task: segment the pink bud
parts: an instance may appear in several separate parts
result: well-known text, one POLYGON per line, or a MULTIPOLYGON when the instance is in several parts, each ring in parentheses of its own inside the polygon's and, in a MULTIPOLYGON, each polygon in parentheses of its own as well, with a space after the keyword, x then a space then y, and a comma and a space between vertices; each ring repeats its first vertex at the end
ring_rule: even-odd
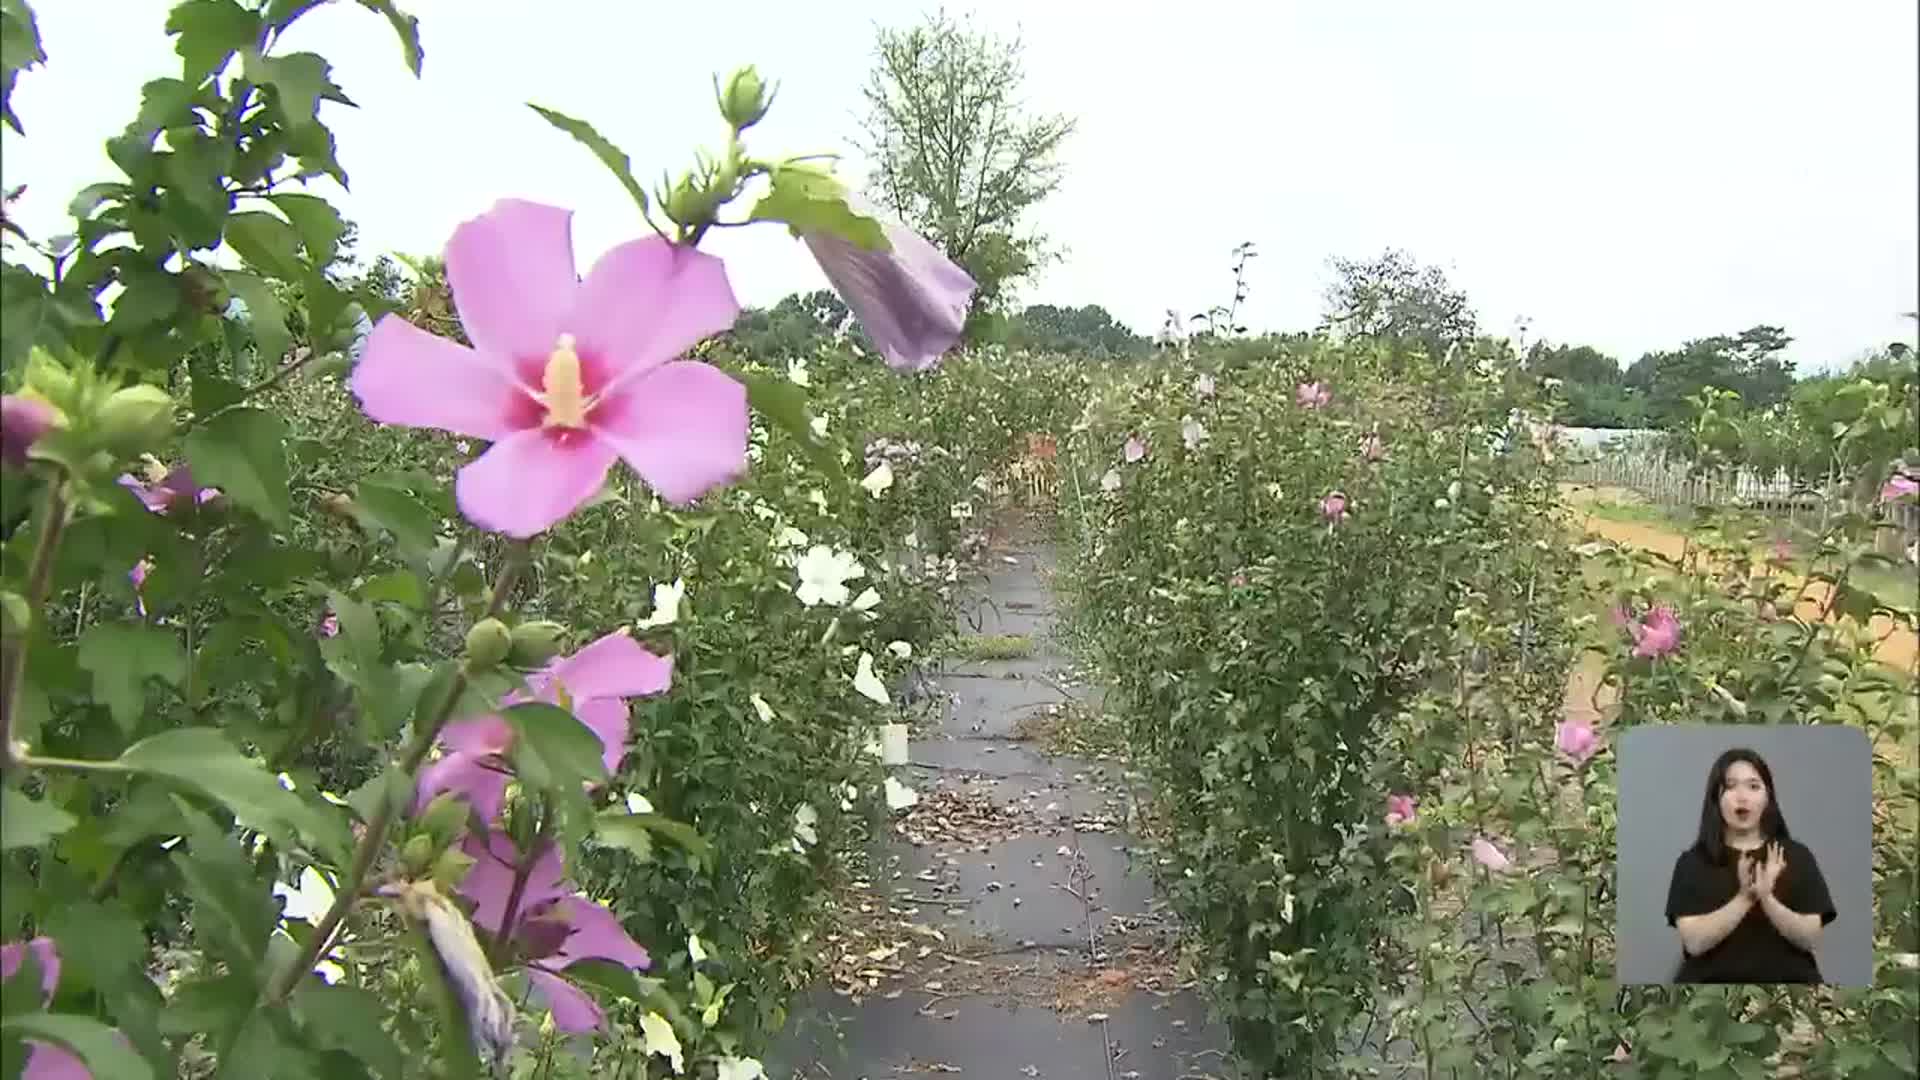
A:
POLYGON ((1139 462, 1146 456, 1148 451, 1147 445, 1138 435, 1130 435, 1123 447, 1123 459, 1130 464, 1139 462))
POLYGON ((57 414, 53 408, 44 401, 19 395, 0 395, 0 459, 5 465, 16 468, 25 467, 30 449, 54 425, 57 414))
POLYGON ((1348 500, 1342 493, 1335 491, 1327 494, 1319 503, 1319 509, 1322 516, 1331 525, 1337 525, 1346 519, 1348 512, 1348 500))

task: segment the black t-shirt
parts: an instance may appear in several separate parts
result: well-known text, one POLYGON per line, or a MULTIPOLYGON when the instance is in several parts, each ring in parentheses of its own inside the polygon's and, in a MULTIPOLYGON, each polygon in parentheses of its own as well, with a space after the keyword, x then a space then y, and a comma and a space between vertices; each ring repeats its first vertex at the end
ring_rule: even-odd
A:
MULTIPOLYGON (((1792 943, 1773 926, 1760 905, 1755 904, 1739 924, 1715 946, 1699 956, 1684 953, 1676 983, 1817 983, 1822 980, 1815 957, 1792 943)), ((1740 891, 1736 866, 1744 853, 1729 850, 1726 865, 1714 865, 1697 848, 1689 847, 1675 862, 1666 908, 1668 924, 1676 926, 1678 917, 1709 914, 1725 905, 1740 891)), ((1837 917, 1825 880, 1811 851, 1795 840, 1781 842, 1787 865, 1775 887, 1775 896, 1788 908, 1800 914, 1819 914, 1824 927, 1837 917)))

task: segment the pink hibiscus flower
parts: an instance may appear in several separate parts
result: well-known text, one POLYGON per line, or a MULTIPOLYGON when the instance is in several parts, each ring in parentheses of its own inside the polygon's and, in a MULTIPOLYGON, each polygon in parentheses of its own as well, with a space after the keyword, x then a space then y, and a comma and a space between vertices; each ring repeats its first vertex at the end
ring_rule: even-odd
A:
POLYGON ((1300 407, 1315 410, 1326 407, 1331 401, 1331 390, 1318 381, 1298 384, 1296 392, 1296 402, 1300 407))
POLYGON ((1332 527, 1345 521, 1348 516, 1348 501, 1342 492, 1334 491, 1327 494, 1318 504, 1320 514, 1332 527))
POLYGON ((51 406, 37 399, 9 394, 0 397, 0 463, 16 468, 25 468, 31 447, 55 424, 57 414, 51 406))
POLYGON ((1387 813, 1385 819, 1387 825, 1391 827, 1409 823, 1415 819, 1417 810, 1416 800, 1409 794, 1390 794, 1387 799, 1387 813))
POLYGON ((132 492, 151 513, 165 514, 180 506, 195 506, 202 505, 220 496, 221 492, 216 488, 200 488, 195 484, 189 467, 182 465, 160 473, 161 466, 155 466, 156 475, 144 481, 130 474, 122 474, 117 479, 118 483, 132 492))
POLYGON ((1663 604, 1652 609, 1643 621, 1629 622, 1627 628, 1636 643, 1632 655, 1644 658, 1655 659, 1674 652, 1678 647, 1681 631, 1681 626, 1673 609, 1663 604))
MULTIPOLYGON (((629 715, 626 699, 663 692, 670 683, 672 660, 650 652, 626 633, 616 630, 570 656, 558 660, 527 679, 530 693, 517 691, 501 699, 504 706, 535 700, 559 702, 563 691, 571 713, 599 737, 603 745, 603 763, 611 775, 626 755, 629 715)), ((485 822, 497 818, 511 774, 504 760, 513 743, 514 730, 504 717, 492 714, 448 724, 438 736, 444 754, 421 771, 417 787, 416 812, 442 792, 451 791, 462 795, 485 822)))
POLYGON ((1148 452, 1147 444, 1136 435, 1130 435, 1123 446, 1123 460, 1129 464, 1136 463, 1144 459, 1148 452))
POLYGON ((745 389, 740 383, 706 363, 673 359, 703 339, 730 327, 740 311, 720 260, 656 236, 623 243, 601 256, 583 281, 576 273, 570 234, 571 211, 519 200, 500 200, 490 211, 457 227, 446 251, 447 272, 463 329, 475 345, 470 349, 388 314, 375 326, 350 382, 367 416, 382 423, 441 429, 494 444, 457 473, 455 495, 464 515, 483 528, 526 539, 560 522, 599 491, 615 459, 624 459, 664 500, 684 504, 738 476, 745 468, 748 424, 745 389))
MULTIPOLYGON (((50 1000, 59 981, 61 963, 53 939, 43 936, 28 941, 0 946, 0 981, 11 979, 19 971, 28 950, 32 951, 39 971, 43 1003, 50 1000)), ((48 1043, 27 1039, 28 1055, 20 1080, 90 1080, 91 1074, 82 1061, 63 1047, 48 1043)), ((119 1031, 115 1030, 113 1036, 131 1053, 131 1045, 119 1031)))
POLYGON ((802 238, 832 285, 888 363, 895 370, 921 371, 933 366, 962 339, 976 283, 971 276, 926 239, 880 211, 855 194, 847 199, 856 212, 879 220, 888 245, 885 250, 865 250, 830 232, 806 232, 802 238))
POLYGON ((559 847, 550 843, 534 857, 513 912, 507 910, 522 857, 504 831, 494 830, 483 839, 471 833, 463 840, 462 850, 475 861, 458 890, 475 902, 473 925, 499 939, 510 940, 527 963, 525 970, 531 984, 547 1001, 557 1029, 575 1034, 605 1027, 605 1016, 598 1003, 562 975, 569 966, 583 960, 608 960, 632 969, 647 969, 651 962, 648 952, 628 935, 614 914, 564 885, 559 847))
POLYGON ((1595 729, 1587 722, 1580 720, 1568 720, 1560 723, 1556 731, 1556 748, 1577 764, 1583 764, 1597 752, 1599 747, 1599 736, 1595 729))

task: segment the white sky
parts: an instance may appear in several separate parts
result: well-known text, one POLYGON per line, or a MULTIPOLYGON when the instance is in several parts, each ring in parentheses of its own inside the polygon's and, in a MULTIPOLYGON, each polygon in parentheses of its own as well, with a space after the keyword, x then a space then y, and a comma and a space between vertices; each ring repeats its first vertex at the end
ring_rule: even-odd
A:
MULTIPOLYGON (((1530 319, 1529 337, 1592 344, 1629 362, 1642 352, 1767 321, 1788 328, 1801 371, 1843 363, 1877 343, 1912 339, 1920 280, 1920 5, 1894 0, 1555 3, 1352 0, 1270 4, 1193 0, 1127 15, 1110 2, 981 0, 948 8, 1025 39, 1030 104, 1079 117, 1062 190, 1031 219, 1068 253, 1022 294, 1026 302, 1100 303, 1137 330, 1152 334, 1168 307, 1187 314, 1230 298, 1229 248, 1245 239, 1257 243, 1246 321, 1256 329, 1302 329, 1315 321, 1331 255, 1367 257, 1392 244, 1445 268, 1496 333, 1530 319)), ((436 252, 456 223, 511 195, 574 207, 581 264, 644 227, 616 182, 586 151, 523 106, 529 100, 590 120, 632 156, 644 180, 685 167, 694 144, 721 138, 709 78, 748 61, 782 82, 781 98, 749 144, 766 155, 850 149, 877 21, 910 22, 917 9, 867 0, 646 4, 622 0, 402 0, 423 22, 425 78, 414 82, 383 19, 343 2, 308 15, 284 49, 321 51, 360 110, 328 107, 352 190, 336 200, 362 228, 363 251, 436 252)), ((13 100, 28 137, 7 136, 3 182, 30 185, 18 217, 40 236, 65 230, 64 203, 83 183, 118 177, 101 145, 134 116, 141 82, 176 73, 161 0, 41 0, 36 6, 50 65, 23 76, 13 100)), ((798 243, 768 225, 718 236, 742 302, 763 304, 825 283, 798 243)))

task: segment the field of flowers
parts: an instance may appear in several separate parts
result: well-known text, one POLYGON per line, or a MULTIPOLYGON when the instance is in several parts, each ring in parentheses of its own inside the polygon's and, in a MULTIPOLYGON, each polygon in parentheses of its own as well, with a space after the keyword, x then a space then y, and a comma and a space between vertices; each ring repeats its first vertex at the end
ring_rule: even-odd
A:
MULTIPOLYGON (((973 283, 918 236, 869 212, 812 159, 757 157, 768 91, 748 68, 716 87, 728 148, 649 195, 622 154, 584 121, 541 110, 636 198, 635 239, 576 267, 565 208, 502 198, 384 295, 338 271, 345 220, 299 180, 341 173, 317 103, 341 98, 324 57, 275 49, 309 5, 190 0, 174 13, 180 77, 156 80, 110 154, 123 175, 79 193, 71 237, 11 236, 3 274, 0 715, 0 1063, 5 1077, 754 1077, 797 992, 818 979, 831 900, 858 851, 916 796, 879 749, 905 720, 902 689, 949 642, 957 593, 1014 493, 1037 497, 1057 529, 1077 648, 1104 681, 1131 760, 1149 786, 1160 880, 1242 1059, 1260 1076, 1339 1075, 1379 1067, 1352 1049, 1378 1023, 1414 1047, 1427 1076, 1911 1076, 1920 999, 1914 674, 1879 667, 1861 625, 1914 618, 1846 584, 1873 556, 1868 515, 1836 519, 1811 566, 1752 565, 1746 538, 1707 536, 1683 563, 1577 541, 1563 518, 1549 423, 1558 402, 1498 341, 1434 358, 1325 338, 1206 342, 1127 365, 956 347, 973 283), (1613 982, 1614 739, 1625 726, 1705 720, 1856 724, 1878 746, 1876 985, 1870 990, 1621 990, 1613 982), (740 312, 722 261, 697 247, 709 228, 755 221, 800 234, 874 346, 829 341, 809 355, 750 355, 727 332, 740 312), (1821 581, 1838 620, 1798 616, 1793 588, 1821 581), (1583 659, 1600 696, 1569 705, 1583 659)), ((6 84, 43 59, 26 4, 5 4, 6 84)), ((361 0, 393 28, 417 73, 418 25, 390 2, 361 0)))

